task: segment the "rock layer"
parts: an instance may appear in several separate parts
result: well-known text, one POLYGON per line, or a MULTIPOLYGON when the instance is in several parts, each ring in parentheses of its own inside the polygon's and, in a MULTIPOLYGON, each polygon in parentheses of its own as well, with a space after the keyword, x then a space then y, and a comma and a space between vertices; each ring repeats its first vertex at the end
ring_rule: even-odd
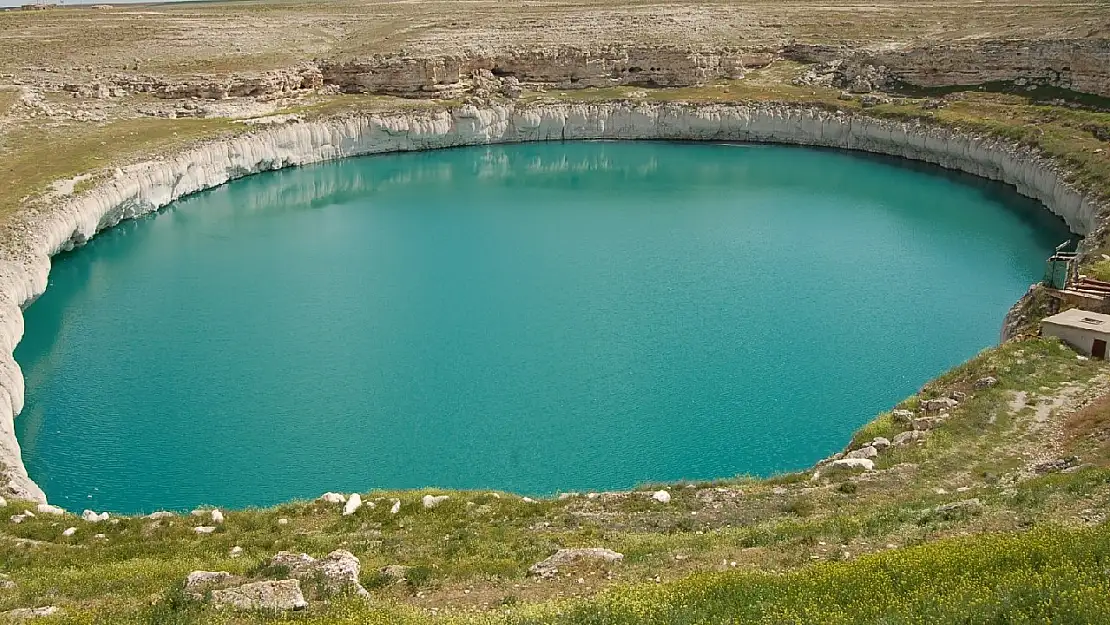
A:
POLYGON ((887 48, 878 51, 856 50, 841 46, 793 44, 784 48, 783 55, 787 58, 809 63, 847 60, 856 65, 863 64, 882 68, 898 81, 917 87, 936 87, 969 86, 995 82, 1011 82, 1021 85, 1043 85, 1102 96, 1110 98, 1110 38, 1029 40, 1023 39, 989 39, 887 48))
POLYGON ((46 289, 51 255, 82 245, 98 232, 127 219, 147 214, 181 197, 252 173, 357 155, 510 142, 575 139, 657 139, 770 142, 833 147, 893 155, 933 163, 1014 185, 1020 192, 1043 202, 1078 234, 1085 235, 1098 225, 1099 202, 1064 181, 1063 172, 1051 161, 1032 150, 992 137, 977 136, 916 122, 882 120, 862 115, 777 104, 728 104, 703 105, 614 103, 464 106, 447 111, 357 115, 323 121, 291 123, 196 147, 165 159, 129 167, 126 173, 68 202, 42 211, 25 210, 7 223, 9 244, 0 255, 0 461, 5 473, 0 479, 0 493, 45 502, 43 491, 25 474, 13 428, 13 418, 23 408, 24 380, 12 353, 23 333, 22 309, 46 289))

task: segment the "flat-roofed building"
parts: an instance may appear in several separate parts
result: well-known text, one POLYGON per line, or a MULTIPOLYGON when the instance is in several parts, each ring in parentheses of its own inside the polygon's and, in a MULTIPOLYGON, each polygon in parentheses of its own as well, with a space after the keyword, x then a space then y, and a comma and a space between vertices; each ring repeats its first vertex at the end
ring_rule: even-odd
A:
POLYGON ((1079 309, 1070 309, 1044 319, 1041 323, 1042 334, 1048 336, 1056 336, 1076 349, 1081 353, 1096 358, 1105 359, 1107 354, 1107 345, 1110 340, 1110 315, 1096 313, 1079 309))

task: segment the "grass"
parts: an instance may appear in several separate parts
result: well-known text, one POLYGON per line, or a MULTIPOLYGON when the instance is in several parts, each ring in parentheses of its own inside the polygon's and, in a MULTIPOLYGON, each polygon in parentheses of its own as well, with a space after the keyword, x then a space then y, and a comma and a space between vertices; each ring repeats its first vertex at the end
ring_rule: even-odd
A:
POLYGON ((51 182, 153 156, 196 140, 215 138, 243 130, 244 126, 237 126, 225 120, 140 118, 98 125, 76 124, 59 126, 27 125, 12 130, 0 139, 0 209, 0 217, 9 214, 30 198, 41 196, 48 189, 51 182))

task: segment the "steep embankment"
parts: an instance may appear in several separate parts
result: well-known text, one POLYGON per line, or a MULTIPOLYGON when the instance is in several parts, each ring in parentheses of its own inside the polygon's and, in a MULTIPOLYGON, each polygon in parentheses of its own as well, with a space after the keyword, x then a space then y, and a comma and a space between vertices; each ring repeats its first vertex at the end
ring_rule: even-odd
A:
POLYGON ((504 142, 582 139, 665 139, 774 142, 854 149, 926 161, 1015 185, 1021 193, 1040 200, 1081 236, 1096 229, 1099 210, 1096 200, 1064 181, 1063 172, 1052 162, 1031 150, 997 138, 968 135, 955 130, 788 105, 728 105, 636 104, 618 102, 593 104, 491 105, 486 107, 464 106, 450 111, 356 116, 308 123, 293 123, 194 148, 171 158, 139 165, 73 200, 42 213, 24 212, 10 223, 13 245, 6 250, 0 276, 0 377, 0 412, 0 461, 6 473, 0 493, 42 501, 45 495, 25 473, 14 434, 13 419, 23 406, 24 382, 12 353, 23 332, 22 308, 46 289, 51 255, 81 245, 105 227, 154 211, 180 197, 257 172, 356 155, 504 142))

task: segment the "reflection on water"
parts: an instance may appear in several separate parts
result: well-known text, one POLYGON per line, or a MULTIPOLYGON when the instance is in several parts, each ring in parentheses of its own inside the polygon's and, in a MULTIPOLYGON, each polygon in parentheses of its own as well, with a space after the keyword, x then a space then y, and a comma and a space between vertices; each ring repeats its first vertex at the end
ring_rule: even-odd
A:
POLYGON ((646 481, 768 473, 799 468, 840 448, 855 429, 928 379, 995 341, 1003 313, 1040 274, 1044 256, 1067 235, 1060 222, 1004 187, 937 170, 837 152, 768 146, 598 142, 480 147, 362 158, 253 176, 178 202, 159 215, 124 224, 56 262, 48 291, 27 312, 27 334, 16 353, 27 379, 27 406, 16 424, 30 474, 62 505, 130 512, 165 507, 264 505, 332 490, 421 487, 500 488, 527 493, 624 488, 646 481))

